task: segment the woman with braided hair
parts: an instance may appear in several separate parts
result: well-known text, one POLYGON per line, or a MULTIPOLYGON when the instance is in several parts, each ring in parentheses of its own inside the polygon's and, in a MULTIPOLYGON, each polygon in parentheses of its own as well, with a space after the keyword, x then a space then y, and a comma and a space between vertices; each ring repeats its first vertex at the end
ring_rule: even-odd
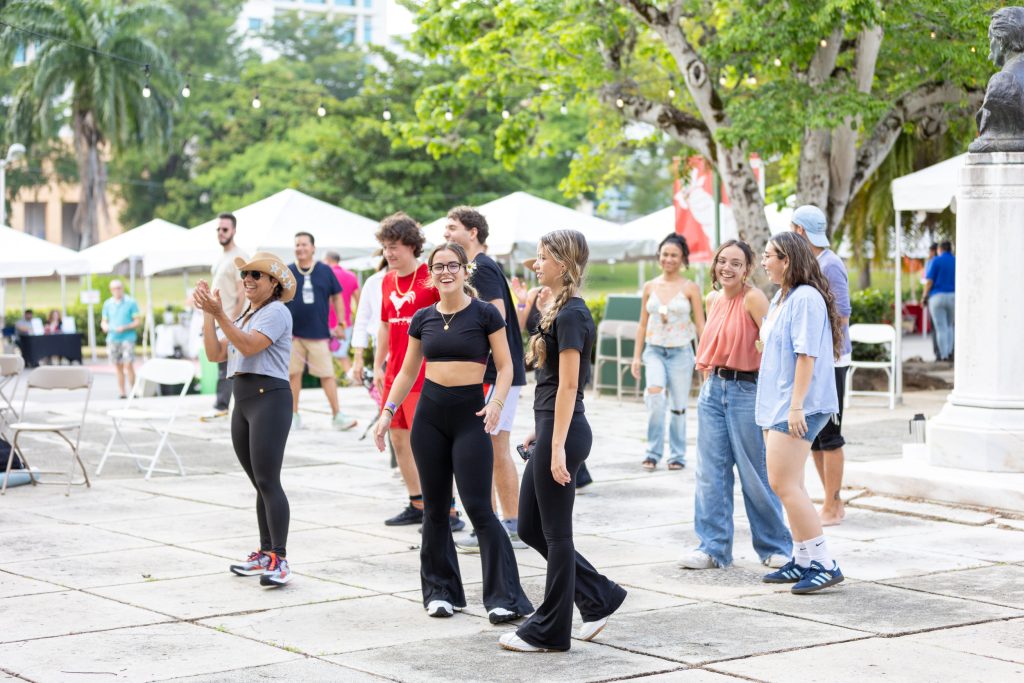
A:
POLYGON ((592 641, 626 597, 626 591, 602 575, 573 548, 572 515, 575 492, 574 480, 592 445, 592 434, 584 413, 583 394, 596 332, 591 314, 579 294, 590 250, 582 233, 574 230, 556 230, 541 237, 533 267, 540 285, 550 288, 553 300, 541 318, 538 332, 532 336, 526 358, 538 368, 534 407, 536 432, 524 441, 524 447, 536 444, 522 477, 519 513, 519 537, 546 558, 548 564, 544 600, 531 617, 515 631, 501 635, 500 646, 518 652, 567 651, 571 644, 573 602, 579 608, 584 622, 578 638, 592 641))

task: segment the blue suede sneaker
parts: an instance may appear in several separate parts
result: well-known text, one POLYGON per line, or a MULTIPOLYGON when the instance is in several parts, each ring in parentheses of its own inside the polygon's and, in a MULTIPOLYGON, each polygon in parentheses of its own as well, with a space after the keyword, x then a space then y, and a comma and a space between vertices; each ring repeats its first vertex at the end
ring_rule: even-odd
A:
POLYGON ((799 581, 807 569, 797 564, 795 558, 791 558, 788 562, 777 570, 767 574, 762 577, 762 581, 768 583, 795 583, 799 581))
POLYGON ((805 570, 801 579, 792 587, 791 592, 795 594, 802 594, 811 593, 837 584, 843 581, 844 577, 837 563, 833 561, 832 569, 827 569, 817 561, 812 561, 809 568, 805 570))

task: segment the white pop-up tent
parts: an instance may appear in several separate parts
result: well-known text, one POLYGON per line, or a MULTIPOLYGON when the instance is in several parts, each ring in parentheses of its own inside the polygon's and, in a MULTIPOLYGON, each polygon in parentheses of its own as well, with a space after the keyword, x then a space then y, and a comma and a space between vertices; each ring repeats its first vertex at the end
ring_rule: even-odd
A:
POLYGON ((939 213, 949 208, 956 213, 956 194, 961 169, 966 165, 967 154, 962 154, 921 170, 892 180, 891 191, 895 213, 895 310, 897 335, 894 352, 896 363, 896 400, 902 400, 902 359, 901 355, 902 317, 902 256, 904 252, 902 224, 902 212, 920 212, 939 213))
MULTIPOLYGON (((624 224, 622 229, 639 242, 645 240, 652 242, 656 246, 666 236, 675 231, 675 206, 669 206, 624 224)), ((792 207, 777 208, 773 203, 765 206, 765 214, 772 234, 789 230, 793 211, 792 207)), ((737 238, 735 221, 722 222, 721 241, 737 238)), ((714 225, 701 225, 710 242, 714 242, 714 225)), ((655 248, 650 248, 635 257, 653 256, 655 248)))
MULTIPOLYGON (((369 255, 379 246, 374 236, 378 225, 375 221, 343 209, 293 189, 287 189, 232 212, 237 220, 236 243, 249 254, 259 251, 272 251, 287 261, 294 260, 294 233, 304 231, 313 234, 319 254, 329 250, 338 252, 343 259, 369 255)), ((145 267, 148 274, 191 267, 212 267, 222 254, 216 231, 218 220, 214 218, 190 230, 175 244, 148 258, 145 267)))
MULTIPOLYGON (((637 241, 621 226, 611 222, 523 192, 516 192, 476 207, 488 221, 487 253, 493 258, 507 260, 512 267, 517 262, 535 255, 538 241, 543 234, 557 229, 575 229, 583 233, 587 239, 591 260, 624 259, 641 250, 642 244, 637 241)), ((423 227, 428 243, 438 244, 444 241, 443 237, 446 219, 442 217, 423 227)))

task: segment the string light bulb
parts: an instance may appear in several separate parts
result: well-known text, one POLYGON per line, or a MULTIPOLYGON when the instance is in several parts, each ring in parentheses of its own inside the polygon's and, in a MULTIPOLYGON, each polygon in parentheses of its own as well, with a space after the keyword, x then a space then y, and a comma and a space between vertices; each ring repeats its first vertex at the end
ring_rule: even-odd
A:
POLYGON ((190 97, 191 93, 190 86, 187 82, 183 87, 181 91, 181 96, 186 99, 190 97))
POLYGON ((971 47, 970 49, 971 53, 976 53, 976 47, 972 46, 971 47))
POLYGON ((669 87, 667 94, 670 100, 675 98, 676 94, 675 88, 669 87))
POLYGON ((936 31, 931 31, 930 33, 930 37, 931 39, 935 39, 937 38, 937 34, 936 31))
POLYGON ((720 76, 719 81, 719 82, 721 86, 726 86, 727 84, 727 80, 725 76, 720 76))
POLYGON ((824 48, 828 47, 828 41, 825 39, 821 39, 819 45, 823 48, 824 48))
POLYGON ((145 81, 144 85, 142 89, 142 95, 144 98, 148 98, 151 96, 150 79, 150 67, 147 63, 144 67, 145 81))
POLYGON ((390 121, 392 117, 392 115, 389 109, 385 108, 382 114, 382 119, 385 121, 390 121))
POLYGON ((259 94, 257 93, 252 100, 251 104, 254 109, 260 109, 262 105, 259 94))
POLYGON ((453 119, 453 112, 449 109, 445 111, 444 117, 446 121, 451 122, 453 119))
POLYGON ((317 115, 321 118, 325 117, 327 113, 327 111, 322 102, 318 105, 317 111, 317 115))
POLYGON ((623 109, 625 105, 625 101, 620 97, 616 99, 616 106, 621 109, 622 107, 623 109))
POLYGON ((567 104, 563 102, 560 107, 560 112, 563 116, 568 114, 568 109, 567 104))
POLYGON ((776 57, 773 62, 776 67, 781 67, 782 65, 782 61, 780 58, 776 57))
POLYGON ((508 109, 503 109, 501 113, 501 116, 503 120, 508 120, 511 116, 511 114, 508 109))
POLYGON ((757 81, 756 77, 752 75, 746 79, 747 84, 750 85, 756 85, 757 81))

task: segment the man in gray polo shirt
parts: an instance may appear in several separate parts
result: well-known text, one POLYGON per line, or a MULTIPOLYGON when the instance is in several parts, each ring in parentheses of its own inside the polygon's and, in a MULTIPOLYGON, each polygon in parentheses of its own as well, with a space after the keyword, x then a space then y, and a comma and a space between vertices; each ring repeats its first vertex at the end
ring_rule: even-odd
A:
POLYGON ((791 219, 792 230, 807 239, 829 284, 843 328, 842 354, 835 364, 835 377, 839 403, 839 412, 835 420, 827 422, 812 444, 813 458, 824 488, 824 502, 819 514, 823 526, 839 525, 845 515, 843 502, 840 496, 844 465, 844 439, 841 433, 841 428, 846 377, 851 360, 852 348, 849 332, 849 319, 851 312, 850 296, 847 271, 843 262, 830 248, 825 214, 816 206, 804 205, 796 209, 791 219))

